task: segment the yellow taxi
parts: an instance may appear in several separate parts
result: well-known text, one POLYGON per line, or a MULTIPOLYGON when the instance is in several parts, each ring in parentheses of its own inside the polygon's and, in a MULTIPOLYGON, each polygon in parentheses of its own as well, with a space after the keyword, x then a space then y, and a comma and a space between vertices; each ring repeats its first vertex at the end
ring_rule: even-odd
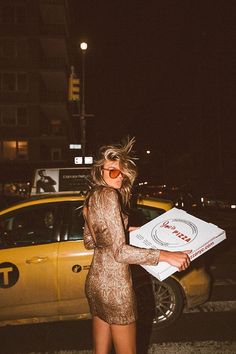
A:
MULTIPOLYGON (((65 193, 61 194, 34 196, 25 201, 0 211, 0 326, 54 321, 86 319, 90 317, 89 309, 84 290, 84 285, 92 257, 92 251, 85 250, 83 242, 83 225, 82 208, 84 197, 75 193, 65 193)), ((194 263, 187 271, 175 274, 162 282, 155 279, 139 266, 132 267, 134 281, 138 302, 138 308, 141 320, 155 322, 159 327, 168 326, 179 317, 185 307, 197 306, 206 301, 209 295, 210 285, 209 277, 203 267, 194 263)), ((139 198, 136 203, 133 220, 141 224, 146 222, 159 215, 172 207, 172 202, 148 198, 139 198)))

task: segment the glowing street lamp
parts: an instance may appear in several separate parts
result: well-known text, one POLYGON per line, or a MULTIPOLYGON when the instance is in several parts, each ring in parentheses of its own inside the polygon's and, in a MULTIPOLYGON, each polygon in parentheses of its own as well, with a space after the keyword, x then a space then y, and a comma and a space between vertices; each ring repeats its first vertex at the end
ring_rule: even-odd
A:
POLYGON ((87 43, 86 42, 82 42, 81 44, 80 42, 80 46, 81 50, 87 50, 87 43))

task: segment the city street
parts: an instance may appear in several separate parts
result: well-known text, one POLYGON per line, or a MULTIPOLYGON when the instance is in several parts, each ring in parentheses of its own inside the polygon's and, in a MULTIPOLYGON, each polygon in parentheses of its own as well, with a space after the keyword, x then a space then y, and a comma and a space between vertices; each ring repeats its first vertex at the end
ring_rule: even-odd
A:
MULTIPOLYGON (((92 312, 106 321, 119 324, 134 321, 137 307, 137 354, 236 354, 236 151, 235 146, 236 78, 236 1, 137 1, 13 0, 0 2, 0 322, 0 354, 93 354, 92 312), (183 211, 171 210, 173 206, 214 225, 207 225, 185 216, 183 211), (126 242, 132 246, 153 249, 141 250, 127 247, 126 242), (167 211, 171 217, 162 216, 167 211)), ((126 334, 117 336, 117 347, 131 347, 124 338, 131 338, 130 328, 123 326, 126 334)), ((94 327, 95 337, 103 335, 94 327)), ((113 334, 122 329, 112 326, 113 334)))
MULTIPOLYGON (((207 303, 192 310, 186 311, 177 322, 167 329, 157 330, 154 325, 151 331, 141 326, 138 329, 138 338, 140 353, 163 353, 236 353, 236 340, 235 336, 236 320, 236 263, 235 259, 236 241, 236 221, 234 212, 218 211, 207 211, 203 210, 195 214, 206 220, 215 223, 221 227, 226 229, 227 237, 226 241, 208 252, 206 260, 209 271, 212 276, 213 285, 211 297, 207 303)), ((5 354, 54 353, 67 354, 84 353, 92 353, 91 348, 91 321, 82 321, 74 322, 70 322, 42 324, 27 326, 4 327, 0 329, 0 333, 1 353, 5 354)))

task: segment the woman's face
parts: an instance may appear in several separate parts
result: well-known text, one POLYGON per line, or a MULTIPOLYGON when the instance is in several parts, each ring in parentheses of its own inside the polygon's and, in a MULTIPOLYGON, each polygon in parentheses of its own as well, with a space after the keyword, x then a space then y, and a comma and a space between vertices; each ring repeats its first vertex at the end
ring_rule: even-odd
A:
POLYGON ((103 174, 103 178, 107 185, 116 189, 120 189, 121 188, 124 177, 121 170, 120 171, 120 166, 119 161, 116 161, 106 160, 103 166, 102 173, 103 174))

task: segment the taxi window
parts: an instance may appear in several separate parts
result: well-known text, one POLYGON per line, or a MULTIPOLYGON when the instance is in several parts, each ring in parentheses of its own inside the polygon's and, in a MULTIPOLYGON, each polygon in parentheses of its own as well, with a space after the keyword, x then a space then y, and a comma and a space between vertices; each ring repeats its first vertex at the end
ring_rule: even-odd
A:
POLYGON ((68 234, 68 240, 83 240, 84 220, 82 212, 82 202, 78 202, 80 203, 74 203, 71 205, 70 214, 70 218, 68 234))
POLYGON ((52 204, 47 205, 25 208, 13 213, 8 214, 0 218, 0 248, 18 247, 38 244, 42 244, 46 243, 55 242, 54 237, 55 214, 56 210, 56 206, 52 204))

